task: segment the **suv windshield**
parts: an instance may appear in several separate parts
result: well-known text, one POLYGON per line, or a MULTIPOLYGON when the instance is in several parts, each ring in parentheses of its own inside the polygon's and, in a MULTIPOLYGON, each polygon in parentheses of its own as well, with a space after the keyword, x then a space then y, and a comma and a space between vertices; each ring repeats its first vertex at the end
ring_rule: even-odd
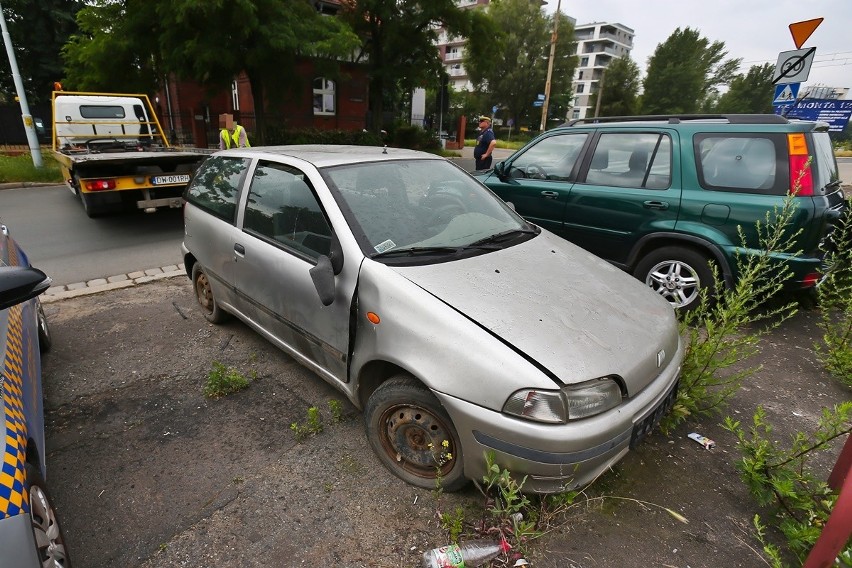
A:
POLYGON ((375 257, 445 255, 463 251, 467 247, 479 252, 504 247, 517 242, 513 236, 529 235, 534 229, 501 201, 467 174, 445 160, 390 161, 333 167, 323 170, 323 175, 344 211, 365 255, 375 257), (492 239, 496 234, 508 237, 492 239), (389 254, 397 250, 399 255, 389 254), (489 247, 481 246, 488 241, 489 247))

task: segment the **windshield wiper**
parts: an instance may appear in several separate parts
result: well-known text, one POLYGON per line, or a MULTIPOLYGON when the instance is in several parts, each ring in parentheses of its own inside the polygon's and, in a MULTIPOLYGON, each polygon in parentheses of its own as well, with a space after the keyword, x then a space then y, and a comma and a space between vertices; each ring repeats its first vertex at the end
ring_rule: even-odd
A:
POLYGON ((420 247, 416 246, 412 247, 393 249, 371 255, 371 259, 380 258, 384 258, 400 256, 442 255, 459 253, 460 247, 436 246, 432 246, 420 247))
POLYGON ((529 228, 525 229, 512 229, 498 233, 492 235, 476 241, 467 246, 470 247, 474 247, 485 244, 505 242, 515 238, 520 235, 527 234, 538 234, 541 230, 537 228, 529 228))

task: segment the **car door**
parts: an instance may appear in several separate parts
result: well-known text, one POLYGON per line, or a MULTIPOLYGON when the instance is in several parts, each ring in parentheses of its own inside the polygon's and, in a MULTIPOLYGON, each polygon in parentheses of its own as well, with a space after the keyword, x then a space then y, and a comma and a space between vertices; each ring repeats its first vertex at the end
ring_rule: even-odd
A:
POLYGON ((185 231, 184 240, 187 247, 192 252, 205 271, 217 301, 224 306, 234 306, 235 264, 236 260, 232 250, 237 230, 235 226, 240 189, 251 160, 236 157, 210 156, 200 167, 184 194, 188 205, 184 210, 185 231))
POLYGON ((588 132, 558 132, 540 139, 505 162, 501 178, 494 173, 484 180, 485 184, 504 200, 513 204, 517 212, 534 223, 558 234, 562 233, 564 209, 573 185, 573 173, 582 149, 588 138, 588 132))
POLYGON ((657 231, 673 231, 678 214, 681 194, 679 155, 672 150, 677 144, 677 132, 664 130, 646 131, 642 130, 618 131, 601 130, 595 137, 584 159, 578 179, 567 199, 564 221, 564 236, 576 244, 601 257, 623 266, 627 263, 632 248, 644 236, 657 231))
POLYGON ((343 278, 338 278, 335 301, 329 306, 323 306, 310 274, 320 256, 329 254, 332 237, 331 225, 306 173, 295 166, 260 159, 251 177, 241 216, 241 229, 231 247, 236 259, 236 286, 240 310, 259 331, 316 370, 342 382, 347 380, 347 361, 349 330, 349 309, 355 284, 345 285, 343 278))

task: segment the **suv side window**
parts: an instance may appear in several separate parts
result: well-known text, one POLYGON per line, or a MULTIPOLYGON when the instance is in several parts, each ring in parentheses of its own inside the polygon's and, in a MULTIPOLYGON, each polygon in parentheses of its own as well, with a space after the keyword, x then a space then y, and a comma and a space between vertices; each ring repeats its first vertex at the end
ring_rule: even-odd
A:
POLYGON ((550 136, 541 140, 512 162, 510 176, 514 178, 525 178, 542 179, 563 181, 568 179, 584 144, 588 137, 588 133, 569 133, 550 136))
POLYGON ((604 186, 652 189, 667 189, 671 181, 672 146, 670 137, 662 133, 631 133, 602 133, 595 148, 586 177, 585 183, 604 186))
POLYGON ((244 231, 283 245, 303 255, 315 260, 322 255, 328 255, 330 248, 331 229, 317 200, 303 173, 297 169, 281 164, 269 162, 260 162, 255 170, 251 184, 245 211, 243 226, 244 231))
POLYGON ((235 215, 241 182, 249 163, 249 159, 222 157, 217 156, 208 158, 200 167, 186 190, 185 199, 189 202, 224 220, 233 223, 235 215))
POLYGON ((694 147, 699 183, 705 189, 776 195, 786 195, 789 184, 788 161, 786 151, 786 143, 783 135, 748 133, 746 134, 700 134, 695 136, 694 147))

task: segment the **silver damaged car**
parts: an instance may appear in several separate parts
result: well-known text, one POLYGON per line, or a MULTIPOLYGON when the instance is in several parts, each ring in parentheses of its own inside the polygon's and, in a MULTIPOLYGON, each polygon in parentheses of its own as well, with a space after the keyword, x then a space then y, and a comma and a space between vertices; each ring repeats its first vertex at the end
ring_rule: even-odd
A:
POLYGON ((433 489, 438 478, 445 490, 455 490, 486 473, 486 454, 524 483, 525 492, 557 492, 584 485, 619 460, 655 426, 674 400, 683 352, 674 311, 658 294, 606 262, 528 222, 463 170, 440 156, 392 148, 329 146, 280 146, 215 152, 199 167, 185 193, 184 263, 204 315, 214 324, 234 315, 344 393, 364 414, 368 439, 380 461, 398 477, 416 486, 433 489))

